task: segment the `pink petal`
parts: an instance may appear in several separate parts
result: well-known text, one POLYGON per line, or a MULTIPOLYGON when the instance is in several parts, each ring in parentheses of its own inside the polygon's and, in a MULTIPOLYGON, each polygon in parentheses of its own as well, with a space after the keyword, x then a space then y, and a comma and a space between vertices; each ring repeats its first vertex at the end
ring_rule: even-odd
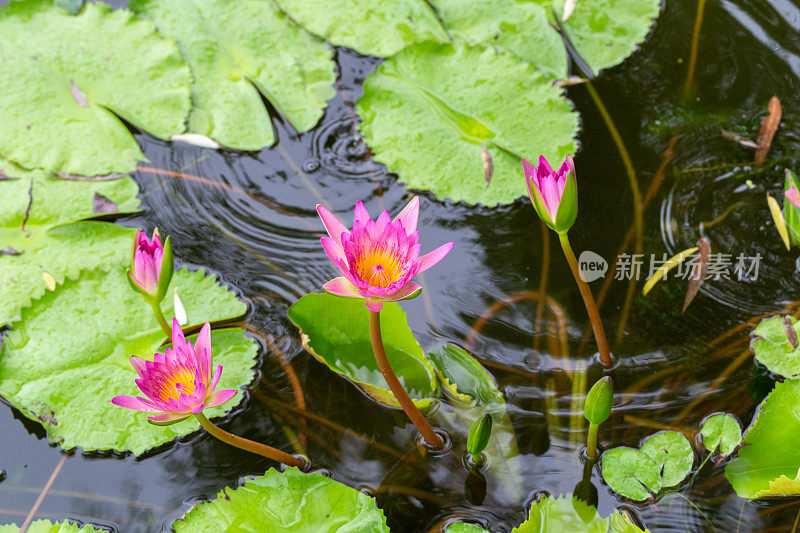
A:
POLYGON ((790 203, 796 207, 800 208, 800 193, 795 187, 785 191, 785 197, 790 203))
POLYGON ((374 312, 378 312, 382 309, 383 305, 383 301, 378 298, 368 298, 364 301, 366 301, 366 305, 369 310, 374 312))
POLYGON ((539 176, 552 174, 553 172, 552 168, 546 158, 542 155, 540 155, 539 160, 539 164, 536 170, 539 176))
POLYGON ((355 206, 354 217, 354 223, 358 222, 363 223, 371 219, 369 214, 362 201, 359 200, 355 206))
POLYGON ((210 335, 210 324, 206 322, 201 329, 196 339, 195 350, 199 363, 199 368, 204 381, 208 381, 211 377, 211 367, 212 353, 210 335))
POLYGON ((146 363, 147 361, 139 357, 131 356, 129 360, 134 369, 140 377, 144 377, 144 373, 146 373, 146 363))
POLYGON ((338 261, 346 261, 345 253, 341 244, 336 240, 330 237, 321 237, 321 243, 324 250, 329 258, 334 264, 338 264, 338 261))
POLYGON ((390 297, 385 299, 388 301, 395 301, 405 299, 415 294, 413 293, 418 293, 422 290, 421 286, 413 282, 410 282, 401 288, 390 297))
POLYGON ((173 317, 172 326, 172 342, 173 350, 177 351, 181 351, 181 349, 186 347, 185 337, 181 328, 180 324, 177 319, 173 317))
POLYGON ((213 391, 216 387, 221 377, 222 369, 223 371, 223 366, 219 364, 215 370, 213 378, 210 386, 208 389, 209 391, 213 391))
POLYGON ((192 411, 193 414, 198 414, 202 412, 205 407, 207 407, 207 405, 206 403, 202 403, 194 408, 192 411))
POLYGON ((439 262, 451 251, 454 246, 454 242, 449 242, 426 254, 419 258, 421 265, 418 272, 423 272, 435 265, 439 262))
POLYGON ((376 229, 381 233, 385 232, 388 228, 391 221, 390 215, 388 211, 383 211, 379 216, 376 222, 376 229))
POLYGON ((331 238, 339 243, 341 234, 347 231, 346 226, 334 215, 326 208, 320 204, 317 204, 316 209, 325 228, 331 238))
POLYGON ((524 158, 520 160, 522 165, 526 184, 529 192, 529 196, 533 199, 532 182, 535 178, 535 168, 528 162, 524 158))
POLYGON ((418 196, 414 196, 397 216, 394 220, 399 220, 408 235, 413 234, 417 228, 420 202, 418 196))
POLYGON ((323 289, 327 292, 339 296, 354 298, 363 298, 354 285, 345 277, 338 277, 329 281, 323 285, 323 289))
POLYGON ((158 412, 162 409, 155 408, 148 405, 138 398, 130 396, 125 396, 123 395, 112 398, 111 403, 117 406, 144 412, 158 412))
POLYGON ((162 424, 176 422, 184 419, 188 417, 189 413, 184 414, 178 413, 164 413, 159 415, 148 417, 148 421, 149 420, 157 424, 162 424))
POLYGON ((214 392, 209 398, 207 405, 209 408, 218 406, 226 402, 236 395, 237 390, 222 390, 214 392))

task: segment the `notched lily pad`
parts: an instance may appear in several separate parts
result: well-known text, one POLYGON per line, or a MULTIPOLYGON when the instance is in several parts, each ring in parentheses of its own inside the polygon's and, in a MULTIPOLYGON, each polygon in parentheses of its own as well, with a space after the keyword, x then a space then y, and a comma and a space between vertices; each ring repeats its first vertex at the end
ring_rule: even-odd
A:
MULTIPOLYGON (((298 27, 268 1, 252 0, 134 0, 129 7, 135 12, 152 19, 163 34, 175 38, 192 69, 192 108, 189 120, 189 132, 209 137, 224 146, 245 150, 256 150, 274 143, 275 137, 268 113, 262 101, 262 96, 281 112, 298 132, 304 132, 315 126, 321 117, 327 101, 334 96, 335 75, 331 49, 326 43, 298 27)), ((318 3, 314 11, 321 10, 318 3)))
POLYGON ((223 489, 213 501, 197 505, 182 519, 172 524, 177 533, 217 533, 221 531, 320 531, 345 533, 368 532, 389 533, 385 517, 372 498, 363 493, 318 473, 306 474, 291 466, 282 473, 270 468, 264 476, 247 480, 244 485, 235 489, 223 489))
POLYGON ((672 431, 662 431, 648 437, 642 444, 639 450, 625 447, 614 448, 603 455, 602 468, 603 478, 614 491, 633 500, 642 501, 651 497, 651 493, 656 494, 662 489, 677 485, 690 473, 694 461, 694 457, 690 442, 680 433, 672 431))
MULTIPOLYGON (((376 401, 394 407, 400 406, 389 389, 377 365, 372 349, 369 331, 369 314, 363 300, 344 298, 328 294, 308 294, 291 306, 287 316, 300 329, 304 347, 319 361, 333 371, 350 379, 376 401)), ((387 357, 395 373, 416 405, 421 408, 429 407, 432 398, 438 397, 438 386, 433 366, 425 356, 407 324, 405 314, 397 303, 386 302, 381 313, 381 330, 387 357)))
MULTIPOLYGON (((198 429, 200 424, 190 419, 168 427, 157 427, 147 423, 145 414, 111 405, 111 398, 118 395, 138 395, 139 391, 134 382, 136 376, 128 359, 131 354, 150 359, 166 339, 142 297, 130 289, 124 269, 116 268, 108 272, 86 271, 76 280, 66 282, 22 311, 22 319, 12 325, 12 331, 4 340, 0 357, 0 394, 29 418, 40 422, 48 431, 50 439, 67 449, 79 446, 86 450, 104 450, 131 451, 137 454, 198 429)), ((171 286, 178 288, 192 325, 242 316, 247 308, 230 291, 202 271, 189 272, 184 269, 175 273, 171 286)), ((212 331, 213 362, 225 366, 219 388, 236 389, 252 382, 256 345, 237 328, 212 331)), ((207 411, 208 416, 219 416, 235 405, 235 401, 207 411)), ((173 316, 168 297, 161 305, 166 317, 173 316)))
POLYGON ((701 429, 701 434, 703 438, 703 444, 707 450, 713 453, 718 449, 721 454, 725 456, 729 455, 734 452, 742 440, 742 431, 738 422, 731 414, 720 413, 708 417, 703 423, 701 429))
MULTIPOLYGON (((103 529, 98 529, 90 525, 80 526, 66 521, 55 523, 48 520, 36 520, 30 524, 27 530, 28 533, 101 533, 107 531, 103 529)), ((0 525, 0 533, 18 533, 20 529, 19 526, 12 524, 0 525)))
POLYGON ((552 161, 558 161, 575 151, 574 137, 578 130, 578 117, 560 89, 532 65, 506 52, 499 52, 486 46, 422 43, 410 47, 386 61, 367 78, 357 110, 362 122, 362 133, 376 160, 384 164, 412 189, 429 190, 438 198, 492 206, 511 203, 526 193, 519 164, 521 156, 532 157, 542 154, 552 161), (490 184, 486 182, 483 148, 491 155, 493 172, 490 184), (503 83, 498 83, 498 72, 502 72, 503 83))
POLYGON ((776 316, 761 321, 752 333, 753 340, 752 347, 756 359, 772 372, 783 377, 793 377, 800 374, 800 347, 797 340, 800 324, 793 316, 776 316))
MULTIPOLYGON (((26 172, 13 165, 15 175, 20 175, 20 179, 0 181, 0 251, 0 284, 3 288, 3 297, 0 301, 0 326, 18 318, 21 309, 44 293, 46 286, 42 279, 43 273, 47 273, 59 284, 74 278, 83 270, 106 269, 130 262, 132 229, 105 222, 85 221, 98 215, 98 207, 107 208, 109 204, 98 205, 98 195, 116 205, 116 213, 130 213, 138 211, 137 186, 130 177, 100 182, 67 182, 40 171, 26 172)), ((0 160, 0 169, 5 165, 0 160)))
POLYGON ((567 532, 576 533, 645 533, 631 522, 628 516, 621 512, 614 512, 607 518, 601 517, 597 512, 596 508, 587 504, 571 494, 566 494, 558 497, 547 496, 533 503, 530 509, 527 520, 512 530, 512 533, 567 532))
POLYGON ((4 51, 0 67, 0 155, 24 167, 89 176, 134 170, 138 161, 145 159, 135 139, 120 117, 152 135, 165 139, 183 131, 190 104, 189 94, 190 72, 174 42, 160 36, 151 22, 136 18, 126 9, 113 10, 102 2, 86 4, 78 14, 72 15, 49 0, 13 1, 0 10, 0 47, 4 51))
POLYGON ((797 444, 797 437, 800 433, 800 381, 792 380, 776 384, 775 388, 762 403, 756 419, 745 435, 737 457, 726 466, 724 473, 739 496, 752 499, 768 496, 800 495, 800 448, 797 444))

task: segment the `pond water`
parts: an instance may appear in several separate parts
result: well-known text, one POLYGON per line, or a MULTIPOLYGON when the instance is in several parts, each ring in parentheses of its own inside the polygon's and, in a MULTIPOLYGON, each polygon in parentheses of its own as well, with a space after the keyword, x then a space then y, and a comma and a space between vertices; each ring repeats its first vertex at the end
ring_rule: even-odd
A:
MULTIPOLYGON (((548 293, 562 308, 567 327, 569 359, 553 353, 559 342, 555 327, 535 323, 536 302, 524 299, 499 311, 473 340, 471 348, 493 374, 507 400, 523 461, 521 496, 510 499, 499 483, 488 484, 484 498, 453 455, 407 462, 370 444, 377 442, 412 458, 416 431, 401 412, 380 407, 302 350, 296 328, 286 318, 287 307, 308 292, 316 292, 335 272, 318 242, 323 231, 313 207, 322 202, 345 220, 358 199, 372 211, 401 209, 412 194, 371 157, 358 135, 354 106, 364 79, 380 61, 337 48, 338 91, 317 128, 299 136, 271 109, 278 133, 277 145, 254 153, 209 150, 137 135, 151 168, 181 173, 169 177, 142 170, 134 175, 142 190, 143 214, 122 219, 124 225, 161 228, 172 237, 179 262, 209 268, 250 304, 245 321, 269 336, 274 349, 262 351, 257 379, 246 401, 221 424, 231 432, 284 449, 292 449, 283 424, 304 435, 315 467, 375 496, 393 531, 433 531, 454 517, 471 519, 506 532, 521 521, 530 502, 541 495, 571 492, 582 479, 582 435, 569 431, 570 392, 560 377, 575 364, 591 364, 589 383, 601 377, 580 296, 555 241, 551 236, 548 293), (308 411, 322 418, 297 427, 295 414, 280 406, 294 402, 290 385, 274 354, 276 349, 289 358, 302 386, 308 411)), ((745 427, 774 381, 744 353, 748 344, 746 329, 717 344, 713 340, 752 318, 791 305, 800 275, 794 254, 786 252, 769 218, 763 194, 781 195, 784 168, 794 168, 798 147, 796 96, 800 90, 800 0, 708 0, 705 10, 692 97, 683 97, 697 2, 668 0, 643 48, 620 66, 601 73, 594 85, 625 142, 643 195, 657 181, 644 217, 643 254, 670 255, 694 245, 703 233, 716 253, 762 255, 757 280, 710 280, 682 316, 685 283, 667 279, 645 298, 636 291, 628 319, 623 312, 628 282, 615 280, 601 309, 615 356, 620 397, 612 420, 600 433, 601 446, 635 445, 658 428, 696 431, 701 420, 715 412, 732 412, 745 427), (784 120, 764 166, 753 166, 753 151, 730 140, 721 129, 755 139, 770 96, 783 100, 784 120), (625 334, 614 343, 622 320, 625 334)), ((42 429, 6 404, 0 404, 0 523, 22 522, 56 468, 60 468, 36 517, 85 521, 125 532, 165 530, 194 504, 272 466, 269 462, 198 433, 140 456, 80 452, 67 456, 49 442, 42 429)), ((463 345, 477 319, 494 303, 521 292, 539 290, 545 248, 539 222, 527 200, 499 209, 474 208, 421 195, 422 250, 453 240, 457 246, 441 265, 424 275, 425 296, 402 304, 423 348, 443 341, 463 345)), ((590 473, 602 515, 622 505, 637 521, 655 531, 791 531, 800 500, 749 502, 737 497, 719 466, 705 467, 681 493, 667 493, 655 503, 621 503, 595 469, 590 473)), ((583 119, 577 160, 581 215, 571 233, 575 251, 592 250, 613 264, 634 218, 629 176, 611 135, 585 85, 568 87, 568 94, 583 119)), ((590 284, 597 295, 604 280, 590 284)))

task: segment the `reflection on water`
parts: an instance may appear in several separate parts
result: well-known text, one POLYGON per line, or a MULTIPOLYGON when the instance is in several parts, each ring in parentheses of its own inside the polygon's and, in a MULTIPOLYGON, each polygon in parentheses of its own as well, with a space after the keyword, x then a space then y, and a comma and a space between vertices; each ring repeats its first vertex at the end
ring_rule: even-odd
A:
MULTIPOLYGON (((300 136, 276 115, 278 145, 255 153, 215 151, 138 136, 151 167, 195 176, 190 179, 139 171, 145 214, 125 220, 130 225, 159 226, 171 235, 180 261, 212 269, 251 303, 247 321, 268 335, 273 349, 262 353, 258 378, 244 406, 222 423, 228 431, 292 450, 294 433, 302 434, 315 467, 376 497, 394 531, 423 531, 463 518, 506 532, 521 521, 530 502, 543 495, 571 492, 582 482, 582 431, 570 425, 571 392, 566 374, 579 362, 591 363, 592 341, 584 339, 585 313, 563 258, 552 248, 548 292, 564 326, 536 323, 537 302, 524 298, 501 309, 469 343, 495 377, 506 398, 520 451, 521 489, 513 497, 488 475, 486 486, 453 455, 422 458, 414 446, 415 430, 400 411, 378 407, 357 389, 306 355, 286 314, 287 307, 307 292, 316 291, 334 273, 318 242, 322 232, 313 206, 322 201, 345 220, 358 199, 372 211, 400 209, 411 194, 371 158, 357 131, 354 107, 364 78, 379 62, 337 49, 340 72, 338 91, 318 129, 300 136), (292 361, 313 419, 298 420, 289 383, 275 356, 277 349, 292 361)), ((745 425, 773 382, 751 362, 742 333, 706 348, 718 335, 758 314, 779 309, 793 301, 798 275, 793 257, 784 250, 768 216, 764 194, 780 195, 784 168, 794 166, 798 149, 794 95, 798 92, 800 1, 724 0, 707 4, 694 94, 681 100, 696 2, 670 0, 643 50, 618 68, 602 74, 596 85, 628 145, 643 191, 648 189, 674 136, 675 153, 645 218, 645 253, 671 254, 693 245, 704 231, 716 253, 759 253, 764 257, 757 282, 710 281, 684 316, 680 315, 685 285, 668 279, 646 298, 637 297, 623 343, 614 348, 621 396, 613 419, 600 433, 600 446, 637 444, 662 426, 696 431, 700 421, 713 412, 730 411, 745 425), (768 100, 775 93, 784 100, 784 121, 765 166, 752 167, 752 152, 726 139, 720 128, 754 139, 768 100)), ((196 502, 211 499, 222 488, 263 472, 269 463, 198 433, 137 458, 115 454, 76 454, 67 458, 37 516, 90 522, 126 532, 165 530, 196 502)), ((453 239, 458 245, 440 267, 424 274, 425 296, 404 304, 411 325, 424 347, 441 342, 466 343, 475 322, 496 301, 539 288, 543 251, 539 222, 525 201, 498 210, 475 209, 422 195, 423 250, 453 239)), ((594 495, 603 514, 620 505, 653 531, 703 531, 711 529, 750 531, 793 524, 798 502, 748 503, 734 496, 721 467, 706 466, 689 487, 651 504, 622 502, 604 485, 596 466, 580 489, 594 495)), ((576 85, 568 93, 583 117, 582 148, 576 159, 581 187, 581 215, 571 235, 576 250, 590 249, 612 262, 632 219, 629 185, 615 147, 585 88, 576 85)), ((62 457, 37 426, 6 405, 0 405, 0 466, 8 475, 0 484, 0 522, 21 522, 62 457)), ((616 282, 604 307, 610 338, 614 338, 626 286, 616 282)), ((589 368, 589 383, 601 376, 596 361, 589 368)))

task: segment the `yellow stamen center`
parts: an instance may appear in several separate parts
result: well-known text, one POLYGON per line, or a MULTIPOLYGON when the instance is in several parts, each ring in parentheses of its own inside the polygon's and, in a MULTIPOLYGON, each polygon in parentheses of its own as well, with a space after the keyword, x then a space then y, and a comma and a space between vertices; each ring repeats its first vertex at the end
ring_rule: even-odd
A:
POLYGON ((359 278, 373 286, 378 287, 387 287, 401 276, 403 271, 403 265, 397 256, 387 250, 382 248, 372 249, 367 251, 357 258, 355 266, 355 270, 359 278))
POLYGON ((162 401, 167 401, 170 399, 178 400, 182 394, 189 395, 194 394, 195 388, 193 371, 186 369, 175 373, 166 380, 161 391, 162 395, 162 401))

